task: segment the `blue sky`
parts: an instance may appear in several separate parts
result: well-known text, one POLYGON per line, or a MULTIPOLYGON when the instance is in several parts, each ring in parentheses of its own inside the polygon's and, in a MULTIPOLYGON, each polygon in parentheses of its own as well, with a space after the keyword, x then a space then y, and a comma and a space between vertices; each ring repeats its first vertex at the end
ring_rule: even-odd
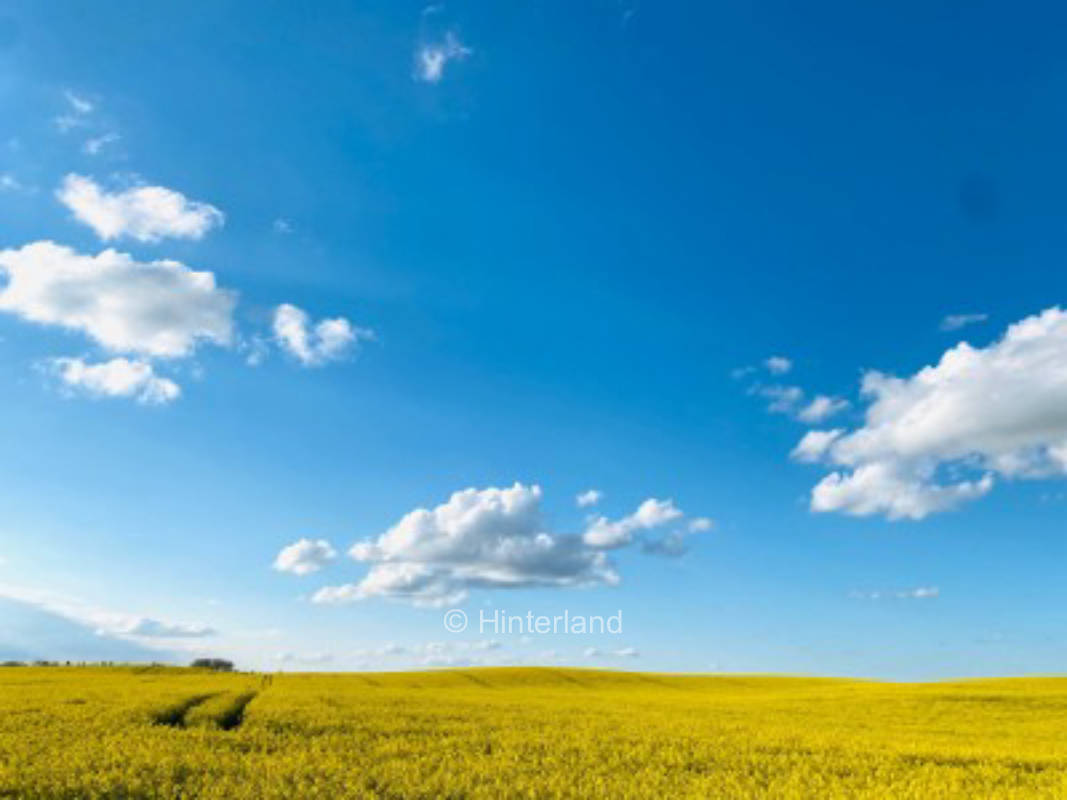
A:
POLYGON ((1067 59, 1047 8, 904 3, 880 11, 843 3, 601 3, 266 3, 0 3, 0 422, 6 458, 0 459, 0 641, 11 653, 82 657, 86 632, 139 655, 221 654, 258 668, 388 668, 451 663, 566 663, 647 669, 802 672, 912 678, 1061 670, 1067 406, 1067 319, 1061 312, 1067 207, 1067 59), (443 609, 624 615, 623 635, 494 636, 444 631, 443 609), (580 508, 575 497, 593 488, 601 499, 580 508))

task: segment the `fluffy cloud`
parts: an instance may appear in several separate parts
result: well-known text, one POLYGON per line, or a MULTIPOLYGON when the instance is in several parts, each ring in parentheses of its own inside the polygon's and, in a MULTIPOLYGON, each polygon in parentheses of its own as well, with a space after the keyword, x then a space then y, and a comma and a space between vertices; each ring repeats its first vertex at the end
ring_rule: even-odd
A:
POLYGON ((301 309, 291 304, 283 304, 274 309, 273 328, 275 339, 282 348, 306 366, 318 366, 341 358, 361 341, 370 341, 375 339, 374 331, 354 326, 345 318, 324 319, 312 325, 309 315, 301 309))
POLYGON ((454 33, 447 32, 442 42, 424 45, 416 52, 415 78, 420 81, 432 83, 437 83, 442 79, 446 65, 451 61, 462 61, 471 55, 473 51, 462 43, 454 33))
POLYGON ((337 554, 328 541, 321 539, 315 540, 303 538, 283 548, 277 555, 273 564, 273 568, 278 571, 291 573, 301 576, 316 572, 334 560, 337 554))
POLYGON ((807 424, 819 423, 849 407, 849 402, 841 398, 819 394, 805 404, 805 391, 797 385, 756 385, 749 390, 750 394, 759 395, 769 400, 767 408, 769 412, 787 415, 807 424))
POLYGON ((791 457, 798 461, 811 463, 820 460, 826 453, 835 440, 844 434, 844 429, 835 429, 831 430, 815 430, 807 432, 791 453, 791 457))
POLYGON ((954 314, 945 316, 940 323, 940 330, 948 332, 958 330, 969 325, 986 321, 990 315, 983 313, 969 313, 967 314, 954 314))
POLYGON ((618 583, 619 577, 604 553, 587 546, 579 536, 549 533, 541 512, 542 488, 518 483, 509 488, 468 489, 454 493, 446 502, 432 509, 419 508, 406 514, 397 524, 375 539, 357 543, 349 552, 354 560, 372 564, 370 571, 360 583, 322 588, 312 600, 322 603, 345 602, 374 597, 398 598, 422 605, 454 604, 463 600, 471 588, 568 587, 618 583))
POLYGON ((837 469, 819 482, 812 492, 811 507, 817 511, 838 511, 856 515, 883 514, 890 518, 920 519, 931 513, 948 510, 991 491, 995 476, 1036 479, 1067 476, 1067 312, 1055 307, 1011 325, 1000 340, 982 349, 961 343, 945 352, 937 363, 905 378, 868 371, 862 381, 862 392, 870 401, 863 426, 848 432, 825 432, 820 439, 805 437, 793 454, 808 460, 820 457, 837 469))
POLYGON ((65 386, 94 396, 107 397, 131 397, 144 404, 165 404, 177 399, 180 394, 180 387, 173 381, 156 375, 151 364, 144 361, 132 361, 125 358, 116 358, 106 362, 92 364, 78 358, 57 358, 50 361, 51 368, 65 386))
POLYGON ((142 242, 155 242, 165 238, 179 238, 200 239, 209 231, 224 224, 224 214, 211 204, 188 200, 182 193, 160 186, 138 186, 115 192, 107 192, 90 178, 69 173, 57 191, 57 198, 72 211, 75 218, 92 228, 100 238, 106 241, 126 236, 142 242))
POLYGON ((796 415, 800 421, 811 424, 819 423, 847 408, 849 404, 847 400, 820 394, 815 396, 809 403, 798 411, 796 415))
POLYGON ((575 499, 577 506, 583 508, 593 506, 600 502, 603 497, 603 493, 599 490, 593 489, 588 490, 578 494, 575 499))
POLYGON ((661 501, 650 497, 642 503, 634 513, 617 520, 611 520, 603 516, 598 516, 591 520, 582 538, 585 543, 591 547, 603 549, 617 548, 630 544, 637 532, 651 530, 679 519, 683 516, 683 512, 675 507, 672 500, 661 501))
POLYGON ((232 340, 235 293, 217 288, 212 272, 194 271, 179 262, 168 260, 138 262, 127 254, 108 249, 95 256, 82 255, 69 248, 47 241, 40 241, 15 249, 0 250, 0 274, 8 280, 0 292, 0 309, 30 321, 81 331, 107 350, 156 357, 188 357, 202 340, 227 346, 232 340))

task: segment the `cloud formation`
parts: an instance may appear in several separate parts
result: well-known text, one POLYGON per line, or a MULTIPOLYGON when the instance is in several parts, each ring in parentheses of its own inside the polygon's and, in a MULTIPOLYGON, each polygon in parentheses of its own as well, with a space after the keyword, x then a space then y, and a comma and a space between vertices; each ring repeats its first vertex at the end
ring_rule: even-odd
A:
POLYGON ((787 373, 792 369, 793 364, 790 358, 782 356, 771 356, 763 362, 766 369, 773 374, 780 375, 787 373))
POLYGON ((355 326, 343 317, 321 320, 313 324, 308 314, 297 306, 283 303, 275 309, 273 320, 274 337, 279 346, 305 366, 318 366, 343 358, 362 341, 372 341, 377 337, 372 330, 355 326))
POLYGON ((0 584, 0 596, 36 607, 93 629, 99 634, 134 639, 169 639, 198 638, 216 635, 216 630, 205 625, 170 622, 147 616, 102 609, 76 599, 49 592, 6 584, 0 584))
POLYGON ((677 520, 683 516, 683 512, 674 506, 673 500, 659 500, 649 497, 632 514, 617 520, 611 520, 604 516, 597 516, 591 520, 582 537, 585 544, 598 549, 612 549, 625 546, 632 542, 636 533, 655 529, 677 520))
POLYGON ((229 346, 233 333, 233 311, 236 301, 236 293, 218 288, 212 272, 192 270, 176 260, 138 262, 127 254, 108 249, 92 257, 49 241, 38 241, 16 249, 0 250, 0 274, 8 281, 0 292, 0 311, 11 313, 31 322, 80 331, 108 351, 164 358, 189 356, 202 341, 229 346))
POLYGON ((1012 479, 1063 478, 1067 473, 1067 313, 1055 306, 1011 325, 1001 339, 982 349, 963 342, 945 352, 937 363, 903 379, 872 370, 862 378, 862 393, 869 401, 863 425, 855 430, 821 432, 818 437, 807 435, 793 451, 800 460, 821 460, 836 468, 813 488, 810 507, 816 511, 920 519, 932 513, 946 511, 990 492, 997 476, 1012 479))
POLYGON ((549 532, 541 512, 542 488, 518 483, 508 488, 468 489, 454 493, 446 502, 432 509, 420 508, 407 513, 397 524, 375 539, 357 543, 348 553, 356 561, 373 565, 364 579, 357 583, 323 588, 312 598, 318 603, 345 602, 374 597, 401 599, 421 605, 439 605, 460 603, 472 588, 572 587, 619 583, 619 576, 603 551, 587 546, 579 536, 549 532))
POLYGON ((336 552, 329 542, 323 539, 314 540, 307 538, 303 538, 283 548, 277 555, 273 564, 273 568, 278 571, 291 573, 300 576, 307 575, 318 571, 335 559, 336 552))
POLYGON ((979 323, 988 320, 989 315, 985 313, 968 313, 966 314, 958 314, 946 315, 942 320, 940 324, 940 330, 947 332, 958 330, 969 325, 979 323))
POLYGON ((52 371, 67 388, 98 397, 119 397, 132 398, 142 404, 159 405, 168 403, 178 398, 181 391, 179 386, 172 380, 158 376, 150 363, 140 360, 131 360, 121 357, 100 363, 89 363, 79 358, 56 358, 49 362, 52 371))
POLYGON ((224 214, 217 208, 209 204, 190 200, 181 193, 162 186, 138 186, 115 192, 109 192, 101 188, 93 179, 75 174, 67 174, 56 194, 57 198, 72 211, 76 219, 92 228, 103 241, 126 237, 148 243, 157 242, 165 238, 184 238, 198 240, 211 230, 224 224, 224 214))
POLYGON ((472 54, 473 50, 462 43, 454 32, 447 32, 442 41, 437 43, 425 44, 419 48, 416 54, 415 75, 416 80, 431 83, 438 83, 443 77, 446 65, 452 61, 463 61, 472 54))
POLYGON ((598 504, 603 497, 603 493, 599 490, 595 489, 590 489, 578 494, 575 499, 577 506, 581 508, 590 507, 598 504))

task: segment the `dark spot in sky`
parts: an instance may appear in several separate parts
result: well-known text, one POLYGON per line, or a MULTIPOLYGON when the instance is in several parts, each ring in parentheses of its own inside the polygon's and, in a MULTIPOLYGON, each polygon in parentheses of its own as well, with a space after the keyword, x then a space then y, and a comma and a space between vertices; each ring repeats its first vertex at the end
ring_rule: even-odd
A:
POLYGON ((985 224, 993 222, 998 215, 1000 204, 999 193, 996 182, 991 178, 985 175, 974 173, 963 178, 960 182, 958 190, 958 200, 960 208, 965 217, 976 223, 985 224))
POLYGON ((0 51, 13 48, 18 42, 21 36, 21 32, 17 22, 14 18, 0 16, 0 51))

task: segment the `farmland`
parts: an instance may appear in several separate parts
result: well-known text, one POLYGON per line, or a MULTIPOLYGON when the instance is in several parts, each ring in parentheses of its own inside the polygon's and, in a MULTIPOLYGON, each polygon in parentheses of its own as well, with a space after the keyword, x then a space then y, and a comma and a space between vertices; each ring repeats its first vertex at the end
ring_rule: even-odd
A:
POLYGON ((0 670, 0 796, 27 798, 143 797, 232 798, 412 798, 583 797, 624 798, 1061 798, 1067 796, 1067 679, 1009 679, 930 684, 892 684, 843 680, 740 676, 680 676, 567 669, 521 668, 354 674, 228 674, 164 667, 13 667, 0 670))

